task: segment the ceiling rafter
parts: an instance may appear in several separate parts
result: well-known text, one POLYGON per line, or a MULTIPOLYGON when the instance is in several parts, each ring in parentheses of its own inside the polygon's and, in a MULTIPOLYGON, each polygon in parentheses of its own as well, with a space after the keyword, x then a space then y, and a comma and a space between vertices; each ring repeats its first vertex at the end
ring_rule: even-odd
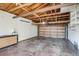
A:
MULTIPOLYGON (((29 9, 27 6, 27 9, 23 8, 20 8, 27 12, 31 12, 27 10, 29 9)), ((39 17, 37 14, 33 13, 31 13, 37 17, 39 17)), ((23 4, 18 4, 21 5, 23 4)))
POLYGON ((32 3, 26 3, 28 4, 24 4, 20 6, 18 6, 9 10, 11 12, 21 8, 27 6, 34 4, 32 3))
POLYGON ((50 6, 37 10, 32 11, 28 13, 26 13, 22 15, 19 16, 27 16, 31 14, 32 13, 38 13, 43 12, 54 9, 60 8, 60 5, 55 6, 51 5, 53 6, 50 6))
POLYGON ((36 9, 42 5, 44 3, 36 3, 32 6, 31 7, 32 11, 36 9))
MULTIPOLYGON (((36 14, 34 13, 30 13, 36 16, 36 17, 40 17, 36 14)), ((21 8, 25 11, 29 12, 31 11, 29 11, 24 8, 21 8)))
MULTIPOLYGON (((64 16, 59 15, 61 16, 56 16, 50 17, 38 18, 37 20, 41 19, 52 18, 52 19, 55 18, 64 17, 69 18, 69 15, 62 15, 64 16)), ((32 20, 33 20, 33 19, 32 18, 32 20)), ((35 18, 35 20, 36 20, 36 19, 35 18)))
POLYGON ((8 6, 7 4, 6 9, 8 9, 8 8, 11 4, 12 3, 8 3, 8 6))
POLYGON ((57 9, 63 7, 70 6, 74 4, 68 4, 70 5, 63 6, 59 4, 59 5, 52 6, 54 5, 46 7, 41 9, 32 11, 28 13, 26 13, 22 15, 19 16, 27 16, 31 14, 32 13, 36 13, 45 12, 50 10, 57 9))
POLYGON ((58 22, 58 20, 61 21, 65 21, 69 20, 70 14, 61 13, 60 10, 61 7, 65 7, 70 6, 75 4, 68 4, 62 3, 64 4, 49 3, 10 3, 6 4, 2 3, 0 6, 2 6, 0 8, 3 8, 0 10, 3 10, 16 15, 17 16, 12 16, 16 18, 21 17, 29 19, 38 23, 40 19, 42 19, 52 22, 57 20, 58 22), (16 6, 16 4, 17 4, 17 5, 16 6))
MULTIPOLYGON (((24 8, 21 8, 27 12, 30 13, 29 15, 34 14, 36 17, 39 17, 39 15, 37 13, 32 13, 32 11, 29 11, 24 8), (30 12, 31 12, 31 13, 30 12)), ((35 9, 35 10, 38 10, 48 4, 47 3, 44 3, 39 6, 38 8, 35 9)), ((23 15, 22 14, 25 13, 25 12, 21 13, 20 15, 17 16, 23 15)), ((16 15, 15 17, 17 17, 16 15)))
MULTIPOLYGON (((45 3, 41 4, 38 8, 34 9, 37 10, 47 5, 47 3, 45 3)), ((30 13, 32 14, 38 17, 39 17, 39 15, 35 13, 30 13)))
POLYGON ((9 11, 11 9, 16 7, 14 3, 12 3, 8 6, 7 11, 9 11))
POLYGON ((58 12, 56 13, 45 15, 44 15, 37 17, 31 17, 32 19, 39 18, 51 16, 59 15, 63 16, 60 14, 64 14, 68 15, 66 14, 70 15, 70 13, 69 12, 63 13, 58 12))
MULTIPOLYGON (((57 21, 52 22, 48 22, 48 24, 58 24, 65 23, 69 23, 69 19, 68 21, 61 21, 55 22, 57 21)), ((43 23, 32 23, 34 24, 41 25, 43 23)))
POLYGON ((43 7, 49 3, 45 3, 41 5, 37 8, 35 9, 37 10, 43 7))
POLYGON ((49 16, 38 18, 31 19, 34 21, 38 21, 39 23, 40 19, 42 20, 46 20, 49 19, 50 21, 50 18, 52 22, 54 18, 55 21, 62 20, 66 21, 69 20, 70 13, 66 12, 68 13, 57 13, 59 14, 56 13, 50 16, 49 16), (66 19, 68 20, 65 20, 66 19))

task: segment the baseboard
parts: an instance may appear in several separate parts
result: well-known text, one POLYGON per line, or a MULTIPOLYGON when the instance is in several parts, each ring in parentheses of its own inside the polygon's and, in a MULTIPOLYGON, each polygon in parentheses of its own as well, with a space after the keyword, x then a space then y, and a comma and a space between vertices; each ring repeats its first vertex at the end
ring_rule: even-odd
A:
POLYGON ((32 37, 30 37, 30 38, 19 41, 18 42, 18 43, 24 41, 31 39, 35 37, 38 37, 36 36, 32 37))

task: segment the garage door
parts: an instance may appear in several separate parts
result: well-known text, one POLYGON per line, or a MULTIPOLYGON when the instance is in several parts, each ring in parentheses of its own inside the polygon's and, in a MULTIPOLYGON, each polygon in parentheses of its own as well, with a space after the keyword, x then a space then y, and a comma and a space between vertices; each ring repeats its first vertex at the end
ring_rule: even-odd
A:
POLYGON ((56 38, 65 38, 65 25, 42 25, 44 26, 39 26, 39 36, 49 37, 56 38))

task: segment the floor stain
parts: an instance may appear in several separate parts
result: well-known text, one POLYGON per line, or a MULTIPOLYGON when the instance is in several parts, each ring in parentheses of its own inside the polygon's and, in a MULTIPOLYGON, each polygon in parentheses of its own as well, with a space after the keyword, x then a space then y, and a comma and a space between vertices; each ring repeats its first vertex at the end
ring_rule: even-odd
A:
POLYGON ((27 40, 23 40, 25 41, 20 42, 16 45, 11 46, 0 50, 0 56, 76 56, 77 54, 74 50, 70 49, 64 39, 59 39, 49 38, 41 37, 39 38, 35 37, 27 40))

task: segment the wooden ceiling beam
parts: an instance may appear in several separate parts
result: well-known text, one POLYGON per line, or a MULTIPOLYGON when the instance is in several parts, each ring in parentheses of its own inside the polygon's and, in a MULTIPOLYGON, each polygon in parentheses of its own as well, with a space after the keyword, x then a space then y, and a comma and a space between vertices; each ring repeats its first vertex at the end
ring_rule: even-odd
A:
POLYGON ((35 21, 35 20, 38 21, 40 19, 42 19, 45 20, 43 19, 47 20, 45 19, 51 20, 60 19, 62 19, 60 20, 65 19, 69 20, 69 17, 57 18, 59 17, 55 17, 53 18, 43 18, 35 19, 31 19, 35 21))
POLYGON ((11 7, 12 8, 13 7, 13 3, 10 3, 6 9, 9 11, 11 7))
POLYGON ((55 6, 51 5, 53 6, 50 6, 37 10, 32 11, 28 13, 26 13, 22 15, 19 16, 27 16, 31 14, 32 13, 38 13, 48 11, 54 9, 60 8, 60 5, 55 6))
MULTIPOLYGON (((62 21, 69 21, 69 18, 65 18, 59 19, 56 18, 52 19, 46 19, 44 20, 48 22, 52 22, 57 21, 55 22, 62 21), (56 19, 57 19, 57 20, 56 21, 56 19)), ((40 18, 39 20, 31 20, 34 22, 40 22, 40 18)), ((41 18, 41 20, 42 20, 42 19, 41 18)))
POLYGON ((21 14, 17 16, 14 16, 14 18, 23 17, 30 15, 31 13, 35 13, 44 12, 50 10, 57 8, 59 8, 60 5, 57 6, 53 7, 55 6, 50 6, 37 10, 32 11, 28 13, 21 14))
POLYGON ((49 22, 50 24, 55 23, 67 23, 71 21, 68 20, 66 21, 59 21, 53 22, 49 22))
POLYGON ((46 5, 48 4, 46 3, 45 3, 41 5, 35 10, 37 10, 45 6, 46 5))
POLYGON ((8 9, 8 7, 13 3, 8 3, 8 6, 5 8, 8 9))
MULTIPOLYGON (((71 21, 67 20, 69 21, 60 21, 48 22, 48 24, 60 24, 65 23, 69 23, 71 21)), ((35 24, 40 25, 44 23, 32 23, 35 24)))
MULTIPOLYGON (((46 3, 45 3, 41 5, 37 8, 35 9, 37 10, 45 6, 46 5, 48 4, 46 3)), ((30 13, 36 16, 37 17, 39 17, 39 15, 35 13, 30 13)), ((24 10, 27 12, 27 11, 30 12, 30 11, 24 9, 26 8, 21 8, 24 10)))
POLYGON ((9 10, 11 12, 21 8, 27 6, 34 4, 32 3, 26 3, 28 4, 24 4, 20 6, 18 6, 9 10))
MULTIPOLYGON (((50 10, 57 9, 63 7, 60 3, 59 5, 52 6, 54 5, 46 7, 41 9, 32 11, 28 13, 26 13, 22 15, 19 16, 27 16, 31 14, 32 13, 36 13, 45 12, 50 10)), ((74 5, 72 4, 68 4, 70 5, 66 5, 69 6, 74 5)), ((64 7, 66 7, 65 5, 64 7)))
POLYGON ((42 5, 44 3, 35 3, 34 5, 29 8, 33 10, 32 11, 36 9, 42 5))
POLYGON ((39 19, 45 20, 44 19, 48 19, 48 20, 52 19, 53 20, 53 19, 56 20, 59 18, 63 21, 63 19, 66 19, 69 20, 69 15, 67 14, 66 15, 62 15, 62 16, 61 15, 58 16, 57 15, 52 17, 52 16, 51 17, 37 18, 37 19, 31 19, 35 21, 41 21, 39 19), (61 18, 62 17, 62 18, 61 18))
MULTIPOLYGON (((41 4, 38 8, 34 9, 37 10, 45 6, 46 4, 47 6, 47 3, 43 3, 45 4, 41 4)), ((39 15, 35 13, 31 13, 33 12, 29 13, 32 14, 36 16, 37 17, 39 17, 39 15)), ((31 12, 27 10, 28 9, 22 8, 20 9, 22 9, 26 11, 27 12, 31 12)), ((24 13, 26 12, 24 12, 19 15, 14 17, 16 17, 16 18, 24 13)), ((26 8, 27 8, 27 7, 26 6, 26 8)))
MULTIPOLYGON (((20 8, 27 12, 31 12, 27 10, 29 9, 27 6, 27 9, 23 8, 20 8)), ((34 13, 31 13, 37 17, 38 17, 40 16, 34 13)), ((21 4, 20 3, 20 5, 21 5, 21 4)))
POLYGON ((41 17, 31 17, 31 19, 41 18, 46 17, 48 17, 53 16, 51 17, 59 15, 60 16, 61 14, 61 17, 66 14, 68 16, 71 14, 69 12, 63 13, 58 12, 58 13, 49 14, 40 16, 41 17))
MULTIPOLYGON (((37 17, 38 17, 40 16, 34 13, 30 13, 36 16, 37 17)), ((28 9, 22 8, 24 11, 31 12, 27 10, 28 9)))

